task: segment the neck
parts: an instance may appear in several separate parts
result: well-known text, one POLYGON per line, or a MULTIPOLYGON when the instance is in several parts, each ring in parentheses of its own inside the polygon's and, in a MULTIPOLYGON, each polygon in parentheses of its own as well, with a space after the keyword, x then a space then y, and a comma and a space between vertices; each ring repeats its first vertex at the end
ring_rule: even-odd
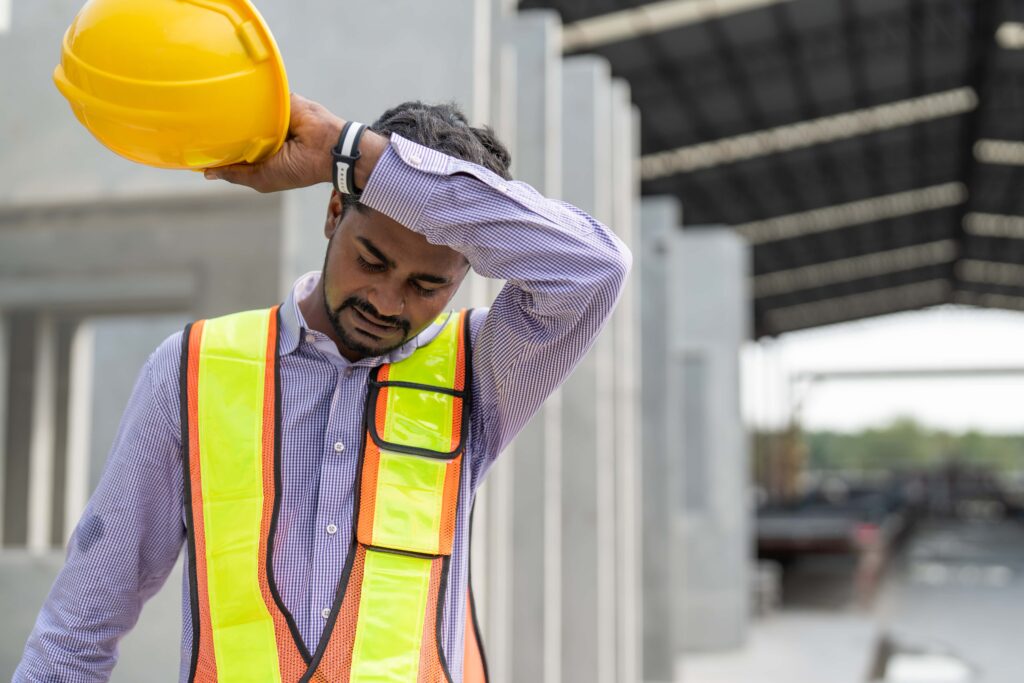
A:
POLYGON ((312 292, 305 298, 299 301, 298 305, 308 327, 313 330, 327 335, 335 345, 342 356, 351 362, 361 360, 364 356, 349 349, 343 345, 326 313, 326 300, 324 290, 323 277, 312 292))

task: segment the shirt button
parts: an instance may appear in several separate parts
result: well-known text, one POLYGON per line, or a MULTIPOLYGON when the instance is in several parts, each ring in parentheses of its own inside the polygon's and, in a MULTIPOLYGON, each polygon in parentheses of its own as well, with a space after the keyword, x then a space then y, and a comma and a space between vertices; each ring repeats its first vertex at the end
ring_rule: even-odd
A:
POLYGON ((340 453, 344 451, 345 447, 343 443, 339 441, 334 444, 333 448, 334 448, 335 452, 340 453))
POLYGON ((311 344, 316 342, 316 337, 312 334, 307 334, 306 337, 306 341, 311 344))
POLYGON ((323 619, 327 619, 331 616, 331 612, 330 608, 325 608, 321 610, 321 615, 323 619))
POLYGON ((346 367, 344 371, 344 375, 346 378, 351 376, 353 373, 353 368, 350 367, 346 367))
POLYGON ((410 163, 415 166, 419 166, 422 162, 422 158, 418 155, 412 155, 409 159, 410 163))
POLYGON ((329 535, 333 535, 337 532, 338 528, 335 524, 332 523, 327 525, 326 530, 329 535))

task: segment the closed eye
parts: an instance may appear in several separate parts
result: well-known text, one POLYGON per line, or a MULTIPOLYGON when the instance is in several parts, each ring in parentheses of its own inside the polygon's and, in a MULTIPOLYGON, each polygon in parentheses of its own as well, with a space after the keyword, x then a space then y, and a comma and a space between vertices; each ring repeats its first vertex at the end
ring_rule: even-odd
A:
POLYGON ((422 296, 426 298, 431 297, 435 295, 439 292, 441 288, 427 288, 422 285, 417 281, 413 280, 412 284, 416 291, 422 296))
POLYGON ((363 258, 361 255, 357 255, 357 263, 362 269, 368 272, 381 272, 386 269, 386 265, 381 263, 372 263, 363 258))

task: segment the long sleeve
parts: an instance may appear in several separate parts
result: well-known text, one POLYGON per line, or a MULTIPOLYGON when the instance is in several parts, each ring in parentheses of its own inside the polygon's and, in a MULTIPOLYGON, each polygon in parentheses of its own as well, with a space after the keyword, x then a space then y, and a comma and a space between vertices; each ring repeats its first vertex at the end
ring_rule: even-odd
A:
MULTIPOLYGON (((66 562, 41 610, 13 680, 20 681, 58 680, 70 683, 107 680, 117 658, 117 642, 136 622, 144 602, 158 591, 173 567, 183 542, 181 449, 173 415, 168 414, 167 397, 154 390, 154 360, 152 356, 141 372, 124 415, 103 476, 69 542, 66 562)), ((170 353, 174 345, 169 339, 161 350, 170 353)))
POLYGON ((609 318, 627 277, 631 262, 629 250, 607 227, 570 204, 546 198, 524 182, 507 181, 478 165, 459 160, 393 135, 389 146, 372 173, 362 196, 362 202, 426 237, 429 242, 448 246, 464 254, 477 274, 508 281, 483 321, 473 326, 474 416, 486 463, 474 463, 474 471, 489 464, 581 360, 609 318))

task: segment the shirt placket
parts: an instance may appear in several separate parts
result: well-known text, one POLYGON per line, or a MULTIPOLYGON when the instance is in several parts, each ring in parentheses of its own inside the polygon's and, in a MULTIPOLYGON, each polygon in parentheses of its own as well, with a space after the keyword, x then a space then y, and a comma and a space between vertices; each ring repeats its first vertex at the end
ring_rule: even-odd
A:
POLYGON ((314 535, 313 571, 315 588, 311 593, 311 618, 315 625, 314 633, 322 633, 331 613, 346 558, 352 539, 355 512, 353 508, 355 479, 359 456, 361 417, 364 406, 367 368, 355 364, 336 369, 336 383, 322 445, 323 452, 314 535))

